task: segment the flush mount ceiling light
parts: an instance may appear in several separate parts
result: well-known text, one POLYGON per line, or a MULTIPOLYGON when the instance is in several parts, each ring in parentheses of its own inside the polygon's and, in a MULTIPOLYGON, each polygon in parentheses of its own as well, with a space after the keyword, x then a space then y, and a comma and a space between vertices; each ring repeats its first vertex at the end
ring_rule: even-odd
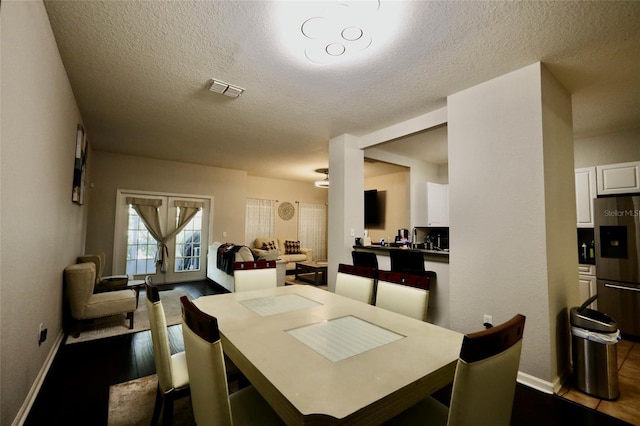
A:
POLYGON ((236 98, 240 96, 244 91, 245 89, 235 86, 229 84, 219 80, 213 79, 209 89, 211 92, 222 94, 229 97, 236 98))
POLYGON ((406 21, 412 2, 384 0, 344 0, 334 1, 287 1, 271 2, 273 23, 281 50, 294 62, 306 67, 321 64, 341 66, 374 57, 389 49, 394 41, 408 31, 406 21))
POLYGON ((320 169, 316 169, 315 172, 318 173, 322 173, 326 175, 325 178, 326 179, 315 181, 315 183, 314 183, 316 187, 324 188, 328 188, 329 186, 329 180, 328 175, 329 171, 328 168, 322 168, 320 169))
POLYGON ((351 57, 369 47, 373 42, 371 31, 366 30, 371 16, 379 12, 379 0, 365 1, 338 3, 327 9, 320 16, 312 16, 303 22, 300 29, 306 39, 305 46, 305 56, 312 62, 321 64, 332 62, 343 57, 351 57))

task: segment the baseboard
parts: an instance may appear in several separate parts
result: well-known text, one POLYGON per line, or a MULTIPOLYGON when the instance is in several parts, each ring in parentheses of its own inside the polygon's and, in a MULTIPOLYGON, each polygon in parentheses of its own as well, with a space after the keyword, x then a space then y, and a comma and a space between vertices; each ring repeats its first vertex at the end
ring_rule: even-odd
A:
POLYGON ((553 394, 555 387, 553 383, 549 382, 519 371, 517 378, 517 382, 540 391, 549 394, 553 394))
POLYGON ((53 345, 26 398, 12 423, 12 426, 20 426, 24 424, 42 386, 53 361, 64 339, 64 332, 61 330, 53 345))

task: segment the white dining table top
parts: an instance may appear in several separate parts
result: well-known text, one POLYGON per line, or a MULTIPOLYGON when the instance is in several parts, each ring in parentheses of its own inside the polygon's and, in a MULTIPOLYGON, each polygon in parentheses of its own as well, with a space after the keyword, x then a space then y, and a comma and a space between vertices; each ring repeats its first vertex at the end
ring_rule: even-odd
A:
POLYGON ((200 297, 193 302, 203 311, 217 318, 224 351, 279 414, 289 424, 378 424, 409 407, 452 381, 463 335, 459 333, 310 286, 294 285, 265 290, 200 297))

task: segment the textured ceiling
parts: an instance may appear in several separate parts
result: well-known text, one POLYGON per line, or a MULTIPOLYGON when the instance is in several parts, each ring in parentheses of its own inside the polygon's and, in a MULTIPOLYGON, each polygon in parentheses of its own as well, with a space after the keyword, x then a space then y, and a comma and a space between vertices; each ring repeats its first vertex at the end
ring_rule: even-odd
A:
MULTIPOLYGON (((275 20, 275 11, 283 3, 262 1, 52 1, 45 1, 52 27, 93 148, 98 150, 245 170, 251 175, 313 181, 319 178, 314 170, 328 165, 328 140, 343 133, 364 134, 445 106, 446 96, 538 61, 542 61, 573 95, 574 135, 584 136, 640 126, 640 2, 486 2, 422 1, 381 3, 381 8, 396 6, 405 16, 398 37, 384 45, 372 44, 364 61, 333 65, 317 65, 290 55, 281 36, 282 25, 275 20), (241 97, 233 99, 207 91, 212 77, 247 89, 241 97)), ((440 141, 434 148, 421 150, 430 158, 443 155, 440 141)))

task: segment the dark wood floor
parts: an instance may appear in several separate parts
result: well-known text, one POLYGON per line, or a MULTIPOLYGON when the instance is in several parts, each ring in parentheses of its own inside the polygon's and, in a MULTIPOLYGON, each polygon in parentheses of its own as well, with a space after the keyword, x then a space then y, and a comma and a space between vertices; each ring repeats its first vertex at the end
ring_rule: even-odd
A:
MULTIPOLYGON (((63 424, 68 425, 107 425, 109 386, 155 373, 150 331, 136 333, 70 345, 62 345, 51 367, 25 424, 36 425, 63 424)), ((554 395, 545 394, 518 384, 515 397, 511 424, 525 426, 578 424, 582 426, 626 425, 627 423, 554 395)), ((194 298, 204 295, 221 293, 225 291, 207 281, 179 284, 194 298)), ((181 326, 170 326, 169 330, 172 352, 183 351, 181 326)), ((437 395, 441 399, 446 399, 447 391, 443 390, 437 395)))

